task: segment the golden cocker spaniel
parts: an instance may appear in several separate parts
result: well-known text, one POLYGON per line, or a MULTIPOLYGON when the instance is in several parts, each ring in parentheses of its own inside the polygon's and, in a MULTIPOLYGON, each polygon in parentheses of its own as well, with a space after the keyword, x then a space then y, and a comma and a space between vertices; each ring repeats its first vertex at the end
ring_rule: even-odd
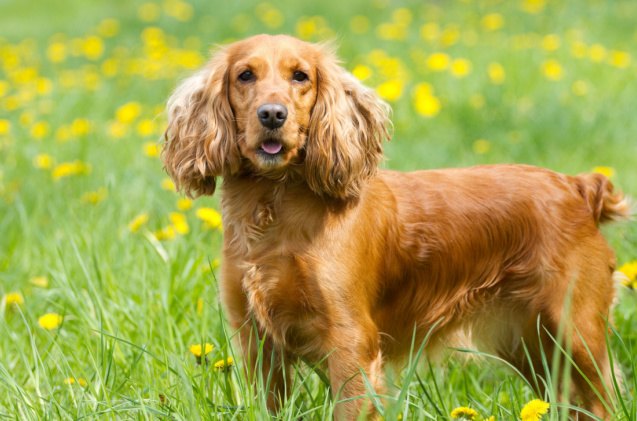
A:
POLYGON ((204 68, 183 82, 168 101, 169 123, 162 155, 165 167, 179 188, 191 196, 214 194, 217 177, 222 176, 222 207, 224 236, 221 295, 231 327, 239 331, 241 346, 251 376, 271 376, 268 404, 274 410, 287 391, 289 364, 296 356, 311 361, 326 360, 332 393, 339 399, 334 417, 349 420, 361 413, 373 414, 363 374, 378 392, 383 388, 383 363, 404 359, 412 347, 428 336, 427 350, 445 345, 460 332, 483 350, 505 359, 527 376, 546 376, 541 354, 551 355, 559 347, 569 348, 576 369, 571 370, 571 397, 598 416, 608 417, 610 371, 605 336, 613 294, 614 255, 598 229, 599 223, 628 216, 626 201, 601 174, 567 176, 544 169, 520 165, 502 165, 405 173, 378 169, 384 140, 388 139, 389 107, 341 67, 330 48, 283 36, 258 35, 221 48, 204 68), (265 338, 263 363, 256 364, 260 337, 265 338))

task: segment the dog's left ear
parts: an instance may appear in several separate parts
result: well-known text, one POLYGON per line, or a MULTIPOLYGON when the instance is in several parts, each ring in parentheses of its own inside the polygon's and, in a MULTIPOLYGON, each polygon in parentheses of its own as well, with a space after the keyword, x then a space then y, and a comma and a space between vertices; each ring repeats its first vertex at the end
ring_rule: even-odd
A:
POLYGON ((390 107, 378 97, 374 91, 364 86, 353 76, 340 66, 330 46, 319 46, 319 58, 317 68, 318 89, 317 98, 311 115, 306 150, 305 166, 308 185, 317 194, 340 199, 354 198, 359 196, 362 183, 376 173, 378 164, 382 158, 382 142, 389 139, 390 119, 389 121, 390 107))

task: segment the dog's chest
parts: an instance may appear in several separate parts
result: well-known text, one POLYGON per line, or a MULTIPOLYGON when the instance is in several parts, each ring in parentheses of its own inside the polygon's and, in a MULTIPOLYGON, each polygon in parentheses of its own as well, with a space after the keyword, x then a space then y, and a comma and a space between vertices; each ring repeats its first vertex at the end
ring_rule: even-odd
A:
POLYGON ((248 302, 249 310, 263 329, 278 343, 291 351, 299 354, 310 355, 316 352, 328 323, 328 315, 323 294, 312 276, 305 271, 304 264, 295 255, 271 260, 263 264, 255 264, 248 268, 243 277, 242 284, 248 302))
POLYGON ((239 257, 235 261, 242 269, 241 285, 247 300, 248 309, 263 329, 279 344, 292 352, 312 358, 316 354, 323 352, 320 348, 329 322, 329 318, 324 293, 320 287, 318 276, 317 260, 313 258, 316 245, 311 241, 315 236, 311 231, 313 222, 307 218, 290 222, 290 215, 273 204, 263 201, 255 202, 252 212, 246 212, 241 220, 235 220, 228 228, 225 234, 232 237, 228 239, 233 256, 239 257))

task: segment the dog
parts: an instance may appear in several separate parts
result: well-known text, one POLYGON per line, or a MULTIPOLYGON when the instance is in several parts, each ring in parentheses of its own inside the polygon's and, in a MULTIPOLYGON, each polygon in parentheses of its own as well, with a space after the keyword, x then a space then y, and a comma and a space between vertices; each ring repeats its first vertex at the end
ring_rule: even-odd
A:
POLYGON ((616 257, 599 231, 599 224, 628 217, 627 199, 601 174, 566 175, 526 165, 500 165, 404 173, 377 168, 383 156, 383 142, 390 138, 390 107, 341 67, 331 45, 307 43, 286 35, 259 35, 219 48, 205 67, 184 81, 174 92, 167 103, 168 123, 162 155, 164 166, 179 189, 191 197, 214 194, 218 177, 223 177, 221 202, 224 236, 220 294, 230 326, 237 331, 250 379, 269 376, 268 407, 275 412, 289 385, 289 365, 295 358, 324 362, 336 403, 335 419, 353 419, 362 414, 373 415, 374 408, 366 394, 369 387, 383 391, 383 364, 404 360, 413 346, 428 338, 426 350, 444 346, 461 331, 481 349, 505 359, 527 377, 548 376, 540 357, 567 348, 577 369, 570 370, 571 398, 599 417, 608 418, 611 405, 611 376, 605 338, 614 291, 612 278, 616 257), (265 353, 257 365, 259 352, 265 353))

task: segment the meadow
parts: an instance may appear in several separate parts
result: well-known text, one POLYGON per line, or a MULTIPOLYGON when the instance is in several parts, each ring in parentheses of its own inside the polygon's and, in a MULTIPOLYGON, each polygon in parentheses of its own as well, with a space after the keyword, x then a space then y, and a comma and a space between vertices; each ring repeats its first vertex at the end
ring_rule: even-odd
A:
MULTIPOLYGON (((396 0, 296 2, 173 0, 149 1, 7 0, 0 2, 0 348, 0 419, 90 419, 259 420, 268 418, 262 384, 253 388, 245 378, 217 299, 219 255, 222 232, 217 196, 190 200, 177 193, 159 158, 165 124, 164 103, 177 83, 205 63, 213 46, 262 32, 292 34, 311 41, 336 40, 344 66, 393 106, 394 135, 386 147, 385 168, 404 170, 512 162, 544 166, 571 174, 595 170, 607 174, 618 188, 637 198, 637 2, 630 0, 459 0, 437 1, 396 0)), ((428 365, 416 346, 408 368, 390 375, 389 399, 376 402, 385 419, 435 420, 461 416, 477 420, 540 419, 520 412, 526 403, 537 399, 551 403, 544 419, 568 419, 568 403, 560 402, 549 378, 547 396, 537 396, 522 378, 503 363, 467 350, 455 350, 441 363, 428 365), (467 360, 457 354, 480 356, 467 360)), ((623 274, 608 341, 624 385, 616 390, 615 420, 637 420, 637 224, 628 222, 604 228, 623 274)), ((287 401, 276 419, 330 419, 334 404, 320 375, 299 362, 287 401)))

